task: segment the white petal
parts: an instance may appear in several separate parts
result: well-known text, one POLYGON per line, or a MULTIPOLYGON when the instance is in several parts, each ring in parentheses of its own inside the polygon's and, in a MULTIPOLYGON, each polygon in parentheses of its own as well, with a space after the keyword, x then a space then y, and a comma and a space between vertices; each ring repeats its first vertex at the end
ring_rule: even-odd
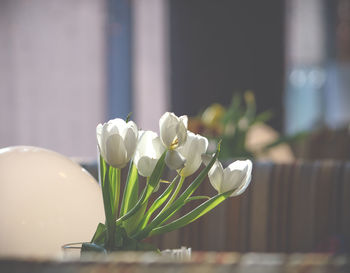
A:
POLYGON ((190 157, 192 152, 196 150, 195 149, 194 145, 196 145, 196 135, 193 133, 189 131, 188 130, 188 134, 186 142, 182 146, 177 149, 181 154, 182 155, 187 158, 190 157))
POLYGON ((134 157, 133 159, 135 164, 137 165, 140 158, 146 154, 148 145, 149 145, 148 140, 147 142, 148 138, 146 132, 147 131, 139 131, 138 134, 138 141, 134 155, 134 157))
POLYGON ((121 134, 122 132, 126 127, 126 123, 123 119, 117 118, 115 119, 109 120, 108 123, 110 125, 116 126, 120 131, 121 134))
POLYGON ((206 153, 208 146, 208 140, 205 138, 197 135, 196 138, 195 145, 193 145, 193 150, 194 150, 192 154, 194 155, 191 160, 186 158, 187 161, 190 160, 192 161, 191 167, 190 167, 186 170, 187 174, 187 176, 192 174, 197 171, 200 166, 202 162, 202 160, 201 155, 206 153))
POLYGON ((138 131, 139 133, 136 123, 132 121, 128 121, 126 124, 128 128, 132 129, 133 130, 135 135, 138 136, 138 131))
POLYGON ((186 115, 182 115, 184 116, 180 116, 179 119, 184 125, 187 129, 188 127, 188 116, 186 115))
POLYGON ((110 120, 105 124, 106 126, 106 130, 108 135, 117 134, 122 136, 125 134, 126 124, 124 120, 118 118, 116 119, 110 120))
POLYGON ((222 192, 226 192, 234 189, 238 189, 244 180, 245 176, 245 171, 240 170, 236 169, 232 169, 232 170, 228 167, 224 169, 224 175, 222 187, 222 192))
POLYGON ((136 124, 133 122, 129 122, 127 123, 123 120, 118 118, 116 119, 110 120, 102 125, 100 123, 96 129, 97 138, 100 152, 103 157, 107 162, 109 164, 115 167, 119 168, 123 168, 130 159, 134 152, 136 147, 137 137, 138 132, 136 124))
POLYGON ((140 154, 143 156, 147 156, 151 158, 156 158, 157 160, 161 156, 165 149, 165 148, 160 139, 156 133, 151 131, 145 131, 139 139, 139 141, 137 147, 136 153, 140 154))
POLYGON ((142 135, 139 139, 138 145, 137 147, 137 151, 143 155, 152 156, 152 152, 153 150, 151 146, 152 146, 152 140, 157 137, 157 134, 151 131, 144 131, 142 135))
POLYGON ((137 134, 135 134, 135 132, 132 128, 128 128, 126 131, 126 133, 123 140, 124 140, 124 144, 127 152, 127 160, 129 161, 133 155, 135 151, 137 144, 137 134))
POLYGON ((197 149, 201 151, 200 155, 205 154, 207 152, 208 146, 208 139, 200 135, 198 135, 196 136, 198 140, 197 141, 197 149))
POLYGON ((187 127, 184 122, 180 120, 177 126, 176 130, 176 134, 178 141, 178 146, 180 146, 184 145, 187 139, 187 127))
POLYGON ((145 131, 140 138, 135 152, 134 161, 140 174, 147 177, 150 176, 157 162, 165 150, 165 148, 157 134, 151 131, 145 131))
POLYGON ((203 162, 205 166, 209 165, 209 164, 212 159, 214 155, 214 154, 211 155, 203 153, 201 156, 202 162, 203 162))
POLYGON ((109 165, 110 165, 116 168, 122 168, 126 165, 127 161, 127 153, 123 140, 121 136, 117 134, 113 134, 107 138, 106 145, 105 155, 105 159, 109 165))
POLYGON ((145 157, 142 157, 138 160, 137 167, 139 174, 145 177, 150 177, 156 165, 158 160, 147 157, 143 156, 145 157))
POLYGON ((218 192, 218 193, 222 193, 221 188, 223 181, 223 168, 221 163, 217 160, 216 161, 213 166, 210 170, 208 174, 209 180, 212 185, 218 192))
POLYGON ((247 166, 245 169, 246 172, 244 180, 243 179, 242 183, 239 188, 235 191, 233 193, 231 196, 236 196, 241 194, 246 190, 249 185, 250 184, 252 175, 251 176, 252 170, 252 166, 253 166, 251 161, 250 160, 246 160, 241 164, 246 164, 247 166))
POLYGON ((166 112, 160 119, 159 123, 160 131, 160 136, 161 140, 165 146, 169 148, 173 142, 177 135, 177 130, 179 121, 177 117, 172 113, 166 112))
POLYGON ((102 127, 101 136, 100 152, 103 158, 106 160, 106 143, 109 136, 108 127, 109 127, 108 123, 104 123, 102 127))
POLYGON ((250 182, 251 178, 252 162, 249 160, 242 161, 238 160, 229 165, 224 171, 224 180, 222 188, 222 192, 226 192, 235 189, 235 192, 230 196, 234 196, 242 193, 246 189, 250 182))
POLYGON ((138 143, 140 141, 143 135, 146 131, 142 130, 139 130, 138 133, 138 143))
POLYGON ((110 133, 117 133, 121 135, 124 140, 125 138, 127 133, 130 134, 128 131, 131 130, 133 131, 134 135, 138 135, 137 125, 132 121, 129 121, 127 124, 123 119, 117 118, 109 121, 108 121, 110 133))
POLYGON ((191 132, 188 131, 188 135, 187 140, 184 146, 179 147, 177 150, 182 156, 186 158, 186 162, 184 167, 181 172, 181 175, 186 177, 194 173, 198 169, 202 162, 201 155, 205 153, 207 149, 208 145, 208 140, 200 135, 196 135, 191 132))
POLYGON ((165 160, 166 165, 171 169, 173 170, 177 170, 183 168, 186 161, 185 159, 181 154, 174 150, 169 150, 166 155, 165 160))
POLYGON ((159 137, 158 136, 152 140, 152 144, 155 154, 155 158, 159 159, 162 155, 166 149, 162 143, 159 137))

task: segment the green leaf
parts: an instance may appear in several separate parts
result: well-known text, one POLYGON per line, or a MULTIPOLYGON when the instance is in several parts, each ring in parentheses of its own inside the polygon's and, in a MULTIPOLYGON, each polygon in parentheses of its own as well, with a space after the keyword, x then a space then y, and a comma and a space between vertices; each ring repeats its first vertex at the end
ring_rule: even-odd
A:
POLYGON ((161 179, 160 182, 160 183, 171 184, 171 182, 170 181, 161 179))
POLYGON ((91 243, 94 243, 99 245, 103 245, 105 240, 106 230, 106 226, 104 224, 100 223, 99 223, 97 227, 96 231, 91 241, 91 243))
POLYGON ((240 119, 243 115, 243 111, 241 108, 241 96, 239 93, 235 93, 233 96, 231 104, 225 114, 222 119, 222 123, 226 126, 230 123, 233 123, 237 128, 237 125, 240 119))
POLYGON ((138 249, 138 241, 134 239, 127 237, 126 237, 124 241, 123 245, 120 249, 120 250, 127 251, 137 251, 138 249))
POLYGON ((150 244, 142 242, 139 242, 139 241, 129 237, 125 234, 125 235, 123 238, 123 244, 116 250, 123 251, 155 251, 159 252, 159 249, 158 249, 154 246, 150 244))
POLYGON ((138 172, 135 164, 131 161, 129 166, 129 170, 124 190, 121 206, 120 212, 120 216, 124 215, 137 203, 138 199, 139 184, 138 179, 138 172))
POLYGON ((147 211, 142 220, 140 224, 139 230, 143 229, 147 224, 150 218, 154 212, 155 211, 161 206, 163 205, 163 204, 168 198, 172 192, 176 184, 177 180, 179 177, 179 175, 177 175, 167 188, 153 203, 147 211))
POLYGON ((116 169, 116 174, 115 181, 113 181, 115 185, 114 198, 114 204, 113 209, 114 221, 117 219, 118 215, 118 209, 120 197, 120 193, 121 175, 121 171, 120 169, 116 169))
POLYGON ((103 184, 105 179, 106 167, 106 163, 102 156, 100 154, 99 161, 99 172, 100 180, 101 188, 103 184))
MULTIPOLYGON (((109 166, 109 180, 110 182, 114 182, 116 179, 116 173, 117 169, 112 166, 109 166)), ((110 188, 111 200, 114 200, 114 196, 113 194, 115 191, 115 185, 116 187, 115 183, 110 183, 110 188)), ((113 203, 112 204, 113 206, 113 203)))
POLYGON ((193 182, 189 186, 172 205, 163 212, 159 213, 148 226, 147 226, 132 237, 141 240, 148 236, 149 232, 161 224, 166 220, 178 210, 185 204, 185 200, 190 197, 193 193, 200 185, 217 159, 220 151, 220 141, 219 141, 216 153, 208 165, 204 168, 193 182))
POLYGON ((176 198, 178 194, 179 193, 185 179, 185 177, 181 176, 180 180, 173 194, 167 203, 162 210, 161 213, 166 210, 166 209, 170 207, 170 206, 176 198))
POLYGON ((264 111, 264 112, 259 114, 255 117, 254 122, 253 124, 260 123, 264 123, 268 121, 272 118, 273 114, 272 111, 268 110, 269 111, 264 111))
POLYGON ((115 231, 115 240, 113 248, 113 250, 117 250, 122 247, 125 241, 125 239, 127 236, 127 235, 123 227, 119 226, 116 226, 115 231))
POLYGON ((126 119, 126 123, 130 120, 132 113, 131 111, 127 116, 126 119))
POLYGON ((123 226, 125 229, 129 237, 130 236, 137 230, 137 229, 140 223, 143 218, 147 207, 147 203, 144 203, 138 211, 132 216, 128 219, 123 222, 123 226))
MULTIPOLYGON (((100 164, 100 168, 104 168, 105 166, 105 172, 104 170, 100 170, 100 172, 105 174, 103 179, 102 182, 102 190, 104 207, 106 219, 106 235, 105 246, 107 250, 110 250, 114 244, 115 224, 115 218, 113 214, 113 204, 111 200, 110 189, 110 182, 109 168, 110 166, 108 164, 104 163, 105 164, 100 164)), ((101 162, 105 162, 101 156, 101 162)))
POLYGON ((124 221, 131 217, 133 215, 146 203, 147 203, 150 196, 151 195, 158 184, 160 180, 161 175, 163 172, 165 165, 165 158, 166 152, 164 152, 160 159, 158 161, 149 179, 149 181, 144 189, 140 199, 139 200, 134 207, 130 210, 124 215, 118 219, 117 220, 117 224, 119 225, 124 221))
POLYGON ((165 161, 166 151, 165 151, 160 158, 157 163, 149 179, 149 186, 146 192, 146 199, 150 198, 149 197, 160 182, 160 179, 164 169, 165 165, 165 161))
POLYGON ((104 176, 102 179, 102 189, 104 208, 106 218, 106 222, 111 222, 113 219, 113 214, 111 204, 111 200, 109 190, 109 175, 108 177, 109 171, 109 166, 104 161, 102 157, 100 162, 104 162, 105 163, 100 164, 100 173, 105 175, 104 176))
POLYGON ((178 203, 177 202, 176 206, 173 206, 171 210, 166 213, 165 212, 165 217, 163 219, 157 226, 160 226, 165 223, 174 215, 185 205, 188 203, 186 201, 182 201, 178 203))
POLYGON ((172 231, 183 227, 194 221, 214 208, 229 197, 232 193, 235 190, 231 190, 231 191, 217 195, 215 196, 203 203, 193 210, 180 218, 166 225, 156 228, 151 231, 150 236, 172 231))
POLYGON ((208 196, 194 196, 192 197, 191 197, 186 200, 186 204, 190 202, 190 201, 199 200, 207 199, 207 200, 211 198, 208 196))
POLYGON ((244 94, 245 101, 246 105, 246 110, 244 116, 244 118, 246 118, 250 126, 254 121, 256 113, 256 104, 254 94, 250 91, 246 91, 244 94))
POLYGON ((112 214, 114 215, 114 219, 116 219, 118 213, 118 209, 120 192, 120 177, 121 173, 120 169, 109 166, 109 176, 108 174, 109 182, 110 204, 112 209, 112 214))

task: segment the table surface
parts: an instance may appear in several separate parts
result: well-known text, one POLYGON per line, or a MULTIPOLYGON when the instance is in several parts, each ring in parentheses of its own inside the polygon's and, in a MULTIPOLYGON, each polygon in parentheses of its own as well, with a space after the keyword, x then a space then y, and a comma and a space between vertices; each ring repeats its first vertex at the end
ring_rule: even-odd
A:
POLYGON ((349 255, 345 254, 341 255, 319 254, 314 253, 300 254, 248 253, 244 254, 228 252, 193 252, 190 260, 175 259, 151 253, 141 253, 127 252, 109 256, 99 257, 91 257, 84 260, 76 259, 63 259, 59 260, 31 259, 0 258, 0 272, 4 273, 11 272, 17 273, 26 272, 54 273, 65 272, 94 273, 105 272, 127 272, 131 273, 136 272, 189 272, 193 273, 200 272, 241 272, 239 273, 267 272, 350 272, 350 263, 349 255))

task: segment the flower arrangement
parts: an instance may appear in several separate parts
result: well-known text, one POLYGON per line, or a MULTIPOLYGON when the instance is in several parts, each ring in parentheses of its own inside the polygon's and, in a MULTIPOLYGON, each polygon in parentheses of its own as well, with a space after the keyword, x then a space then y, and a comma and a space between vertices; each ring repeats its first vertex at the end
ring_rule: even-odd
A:
POLYGON ((157 250, 157 248, 144 242, 146 238, 181 228, 196 220, 228 198, 243 193, 251 181, 252 162, 248 160, 234 162, 224 169, 218 158, 220 150, 220 142, 214 155, 207 155, 208 140, 204 137, 187 130, 187 116, 178 117, 173 113, 166 112, 159 120, 160 136, 151 131, 139 131, 136 124, 132 121, 119 119, 111 120, 104 124, 99 124, 96 128, 99 152, 99 173, 105 212, 105 223, 99 223, 91 242, 83 243, 81 249, 82 254, 91 251, 108 253, 113 251, 140 250, 157 250), (196 190, 208 175, 211 185, 219 192, 213 197, 193 195, 196 190), (188 213, 174 220, 174 214, 192 200, 204 200, 201 204, 188 213), (159 192, 159 188, 166 166, 171 170, 176 171, 173 179, 163 192, 159 192), (201 171, 191 182, 185 183, 186 178, 195 173, 203 162, 206 166, 201 171), (129 165, 128 174, 122 190, 121 169, 125 167, 129 165), (141 191, 139 176, 146 177, 146 183, 141 191), (150 199, 152 194, 156 194, 155 198, 150 199))

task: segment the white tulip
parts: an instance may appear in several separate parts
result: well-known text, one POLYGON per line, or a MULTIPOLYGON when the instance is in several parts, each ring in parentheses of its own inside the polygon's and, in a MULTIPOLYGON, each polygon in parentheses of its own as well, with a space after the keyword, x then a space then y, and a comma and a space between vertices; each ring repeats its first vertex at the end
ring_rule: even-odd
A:
POLYGON ((146 177, 150 177, 159 159, 165 150, 165 148, 157 134, 155 132, 149 131, 141 132, 140 130, 139 135, 139 141, 135 153, 134 158, 134 162, 140 175, 146 177))
POLYGON ((99 124, 96 129, 98 144, 100 152, 102 156, 108 164, 116 168, 123 168, 129 162, 133 155, 135 151, 137 143, 138 135, 138 130, 136 124, 132 121, 126 122, 123 120, 118 118, 109 121, 103 124, 99 124))
POLYGON ((162 142, 168 151, 166 156, 165 161, 167 165, 170 169, 176 170, 184 167, 185 159, 182 155, 178 153, 177 149, 186 143, 187 137, 187 126, 188 120, 187 116, 177 117, 174 113, 166 112, 160 119, 159 123, 160 131, 160 138, 162 142))
POLYGON ((200 166, 202 162, 201 155, 205 153, 206 153, 208 146, 208 140, 204 137, 200 135, 192 133, 193 132, 188 131, 187 139, 186 143, 177 150, 186 160, 184 167, 180 172, 180 176, 186 177, 193 174, 196 170, 197 171, 200 166))
POLYGON ((239 195, 243 193, 250 183, 251 179, 252 166, 252 162, 249 160, 240 161, 242 160, 237 160, 229 165, 227 168, 223 169, 222 164, 218 161, 215 162, 213 166, 210 170, 208 174, 209 179, 213 187, 217 190, 219 194, 230 191, 231 190, 235 190, 230 196, 235 196, 239 195))
POLYGON ((186 142, 187 134, 187 126, 188 120, 187 116, 177 117, 174 113, 166 112, 160 119, 159 123, 160 131, 160 136, 161 140, 166 147, 173 150, 182 145, 186 142))

